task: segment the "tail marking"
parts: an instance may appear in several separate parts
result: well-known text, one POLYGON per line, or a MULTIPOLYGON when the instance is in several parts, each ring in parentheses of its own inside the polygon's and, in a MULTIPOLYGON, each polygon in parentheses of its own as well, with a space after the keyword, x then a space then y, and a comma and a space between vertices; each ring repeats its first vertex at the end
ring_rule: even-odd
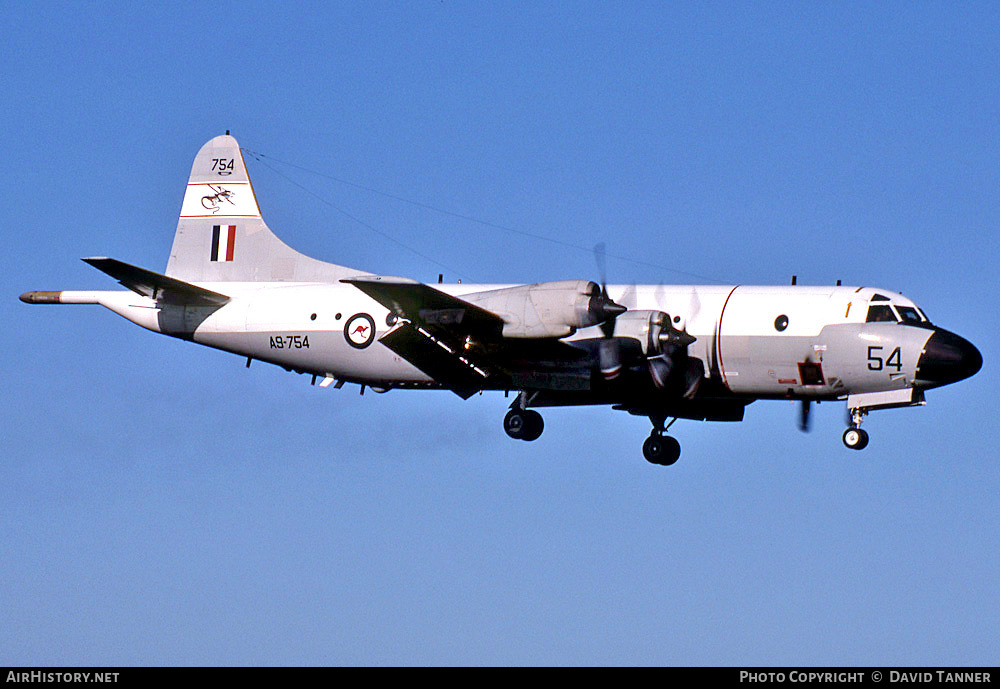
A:
POLYGON ((228 181, 224 183, 189 182, 182 207, 181 218, 244 217, 259 217, 259 212, 249 182, 228 181))
POLYGON ((181 206, 180 216, 165 273, 167 277, 190 283, 237 282, 333 282, 359 274, 356 270, 311 258, 292 249, 275 236, 263 221, 239 145, 231 135, 217 136, 206 143, 195 156, 181 206), (237 232, 241 251, 236 256, 237 232))
POLYGON ((210 261, 217 262, 219 261, 230 262, 234 260, 236 232, 237 225, 230 225, 226 226, 214 225, 213 228, 210 261))

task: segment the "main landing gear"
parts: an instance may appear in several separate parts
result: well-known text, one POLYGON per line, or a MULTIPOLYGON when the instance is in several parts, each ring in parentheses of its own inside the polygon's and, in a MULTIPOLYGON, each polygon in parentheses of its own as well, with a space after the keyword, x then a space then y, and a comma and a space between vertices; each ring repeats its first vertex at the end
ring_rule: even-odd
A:
POLYGON ((860 408, 854 408, 849 410, 851 420, 849 428, 843 433, 843 443, 847 448, 855 450, 863 450, 869 444, 869 437, 868 433, 860 428, 861 422, 867 411, 860 408))
POLYGON ((526 441, 532 441, 540 437, 544 428, 544 423, 540 414, 533 410, 525 409, 527 400, 522 392, 511 406, 503 421, 503 427, 509 437, 526 441))
POLYGON ((650 435, 643 443, 643 454, 646 460, 654 465, 668 466, 674 464, 679 458, 681 451, 680 443, 675 438, 665 435, 668 428, 676 418, 664 427, 665 417, 650 417, 654 427, 650 435))

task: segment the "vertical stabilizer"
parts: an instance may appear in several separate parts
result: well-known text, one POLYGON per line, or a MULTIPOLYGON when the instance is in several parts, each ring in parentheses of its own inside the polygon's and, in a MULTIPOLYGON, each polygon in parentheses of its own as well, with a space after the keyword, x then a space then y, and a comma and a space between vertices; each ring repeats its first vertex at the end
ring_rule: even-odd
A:
POLYGON ((184 197, 176 233, 165 273, 171 277, 189 282, 258 281, 334 282, 362 272, 310 258, 293 250, 274 235, 263 221, 238 142, 229 134, 213 138, 202 147, 195 159, 184 197))

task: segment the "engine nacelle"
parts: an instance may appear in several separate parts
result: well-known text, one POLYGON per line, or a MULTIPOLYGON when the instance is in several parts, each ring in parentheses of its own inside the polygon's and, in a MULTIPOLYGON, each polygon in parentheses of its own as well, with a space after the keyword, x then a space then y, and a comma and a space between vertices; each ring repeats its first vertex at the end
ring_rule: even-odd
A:
POLYGON ((462 296, 467 300, 500 316, 504 321, 502 335, 507 338, 560 338, 573 334, 577 329, 591 326, 603 322, 612 314, 625 310, 603 296, 600 287, 592 281, 577 280, 547 282, 489 291, 462 296))
POLYGON ((639 341, 644 355, 653 356, 661 353, 661 333, 670 331, 670 316, 662 311, 629 311, 617 317, 613 337, 628 337, 639 341))

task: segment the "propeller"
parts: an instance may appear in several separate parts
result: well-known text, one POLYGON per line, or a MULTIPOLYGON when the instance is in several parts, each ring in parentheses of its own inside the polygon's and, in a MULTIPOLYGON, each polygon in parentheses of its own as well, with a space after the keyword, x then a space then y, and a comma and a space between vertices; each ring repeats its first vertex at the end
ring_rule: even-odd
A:
MULTIPOLYGON (((656 387, 663 388, 668 385, 668 379, 672 374, 675 378, 675 385, 682 389, 684 399, 693 399, 705 374, 704 364, 699 358, 689 356, 688 346, 697 340, 687 332, 687 325, 700 309, 700 301, 695 290, 692 290, 685 322, 681 329, 676 326, 670 316, 664 313, 659 323, 658 340, 660 355, 650 358, 649 363, 650 372, 656 387)), ((666 299, 664 286, 662 282, 657 285, 655 293, 655 304, 662 305, 666 299)))
POLYGON ((669 315, 664 313, 657 323, 659 330, 657 338, 659 354, 648 359, 650 373, 654 383, 659 388, 664 388, 671 384, 671 377, 675 380, 674 384, 682 390, 684 399, 692 399, 697 392, 704 374, 704 365, 700 359, 689 356, 688 347, 697 339, 684 330, 677 329, 673 324, 669 315))
MULTIPOLYGON (((654 385, 659 389, 670 388, 680 393, 687 399, 693 398, 704 376, 704 364, 700 359, 688 356, 688 346, 697 339, 684 330, 678 329, 668 314, 660 312, 655 316, 651 315, 649 325, 651 332, 655 326, 656 340, 649 343, 648 370, 654 385)), ((626 305, 612 301, 607 291, 606 245, 602 242, 594 246, 594 254, 600 277, 600 286, 594 285, 589 310, 598 323, 604 336, 598 344, 599 367, 604 379, 610 381, 618 377, 623 369, 623 356, 620 340, 614 336, 617 318, 630 309, 637 309, 638 291, 634 285, 626 289, 618 300, 626 305)), ((664 303, 664 288, 661 282, 653 296, 657 305, 664 303)), ((693 305, 692 314, 700 310, 700 302, 693 305)), ((697 293, 692 293, 692 298, 697 301, 697 293)))

